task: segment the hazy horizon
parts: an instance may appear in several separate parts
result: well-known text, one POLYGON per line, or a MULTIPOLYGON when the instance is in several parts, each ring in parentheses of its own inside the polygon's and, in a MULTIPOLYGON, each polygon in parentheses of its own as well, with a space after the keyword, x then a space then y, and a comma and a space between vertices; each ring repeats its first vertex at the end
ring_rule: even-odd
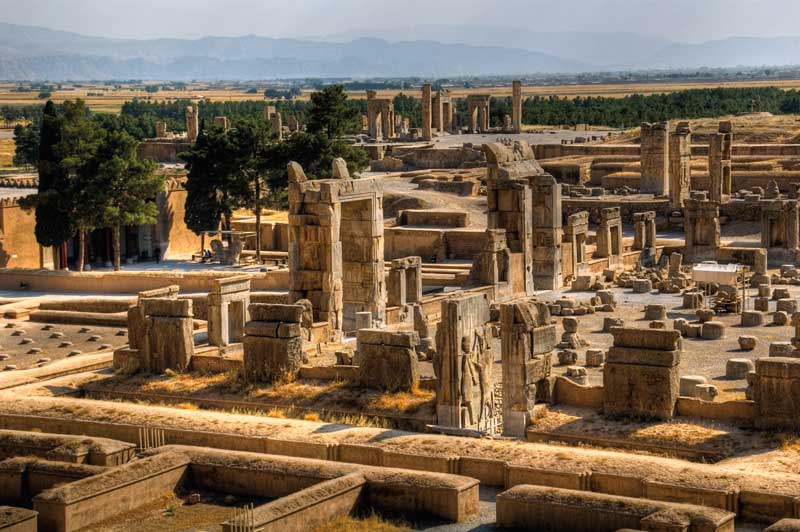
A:
POLYGON ((134 4, 126 0, 25 0, 0 0, 1 22, 39 26, 93 36, 141 39, 255 35, 280 38, 308 38, 371 30, 379 36, 380 30, 425 25, 452 25, 508 27, 547 32, 572 31, 599 32, 629 32, 663 37, 671 40, 694 43, 731 37, 768 37, 800 35, 796 22, 800 17, 800 2, 787 0, 574 0, 570 3, 536 0, 506 0, 497 4, 489 4, 484 0, 407 0, 403 2, 379 0, 296 0, 292 3, 250 0, 228 0, 223 3, 211 0, 172 0, 169 4, 158 0, 140 0, 134 4))

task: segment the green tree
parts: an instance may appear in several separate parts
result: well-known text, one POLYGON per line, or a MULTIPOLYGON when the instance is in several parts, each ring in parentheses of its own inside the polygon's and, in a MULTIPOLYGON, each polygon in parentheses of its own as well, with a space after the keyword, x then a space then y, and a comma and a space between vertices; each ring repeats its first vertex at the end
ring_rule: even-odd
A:
POLYGON ((78 271, 83 271, 86 253, 86 237, 89 232, 102 226, 102 210, 104 195, 99 193, 96 181, 98 173, 97 167, 100 162, 96 155, 106 135, 105 130, 92 120, 84 102, 80 100, 63 102, 63 120, 60 133, 61 137, 54 151, 57 163, 66 178, 65 187, 57 192, 64 197, 63 201, 76 228, 79 244, 77 267, 78 271))
POLYGON ((164 175, 155 172, 156 166, 153 162, 139 159, 137 153, 138 142, 125 131, 117 131, 107 135, 95 155, 97 162, 91 167, 96 168, 96 174, 90 178, 90 195, 94 198, 101 198, 100 227, 111 227, 114 255, 114 270, 119 271, 121 267, 121 259, 120 234, 123 227, 130 225, 150 225, 156 223, 158 214, 156 196, 164 187, 164 175))
POLYGON ((348 131, 352 131, 360 119, 358 109, 347 104, 347 95, 342 85, 331 85, 311 95, 311 106, 307 126, 308 132, 313 134, 322 133, 329 139, 339 138, 348 131))
POLYGON ((39 124, 31 123, 25 125, 19 124, 15 126, 14 131, 15 152, 13 159, 13 164, 17 166, 30 166, 37 167, 39 159, 40 139, 41 133, 39 124))
POLYGON ((236 168, 237 158, 237 151, 231 140, 231 136, 221 127, 214 126, 202 129, 194 146, 179 156, 185 161, 188 172, 186 184, 187 195, 184 220, 188 228, 199 235, 204 231, 217 229, 222 221, 224 230, 230 230, 233 211, 241 206, 242 198, 247 196, 247 182, 242 179, 236 168))

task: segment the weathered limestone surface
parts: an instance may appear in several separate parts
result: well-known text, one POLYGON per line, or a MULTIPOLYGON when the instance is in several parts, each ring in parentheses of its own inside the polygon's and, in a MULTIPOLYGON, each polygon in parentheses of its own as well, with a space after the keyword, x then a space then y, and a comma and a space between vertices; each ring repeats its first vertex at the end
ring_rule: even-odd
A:
POLYGON ((688 122, 679 122, 675 131, 670 135, 669 152, 669 159, 670 185, 669 190, 670 202, 672 209, 682 209, 685 201, 690 196, 691 184, 691 130, 688 122))
POLYGON ((505 435, 523 437, 529 423, 540 386, 545 386, 552 367, 552 353, 556 343, 556 326, 550 324, 550 313, 547 304, 533 301, 524 301, 501 305, 500 313, 501 323, 501 344, 503 379, 503 431, 505 435))
POLYGON ((199 112, 198 108, 191 106, 187 106, 185 112, 186 122, 187 140, 192 143, 196 141, 199 133, 199 112))
POLYGON ((357 363, 359 367, 359 381, 362 386, 393 392, 416 390, 419 384, 419 371, 416 347, 419 343, 419 335, 415 332, 391 332, 378 329, 362 329, 357 332, 358 350, 357 363))
POLYGON ((733 136, 730 122, 720 122, 718 133, 712 133, 709 138, 708 163, 710 179, 709 199, 713 202, 721 203, 730 197, 732 187, 731 176, 731 167, 733 136))
POLYGON ((433 137, 432 132, 432 122, 433 118, 432 113, 432 88, 430 83, 425 83, 422 88, 422 99, 421 103, 422 107, 422 136, 423 140, 428 141, 432 140, 433 137))
POLYGON ((693 193, 691 199, 685 200, 684 217, 684 225, 686 244, 686 252, 690 260, 697 261, 715 257, 716 251, 720 246, 721 231, 719 217, 719 209, 720 205, 718 201, 709 200, 705 193, 693 193))
POLYGON ((679 392, 679 378, 678 367, 680 360, 679 346, 680 332, 673 330, 641 329, 629 328, 612 328, 611 333, 614 337, 614 344, 609 350, 603 374, 604 388, 604 408, 606 415, 629 415, 639 417, 666 419, 672 419, 679 392))
POLYGON ((512 81, 512 132, 519 135, 522 131, 522 106, 523 102, 522 93, 522 82, 518 80, 512 81))
POLYGON ((209 344, 217 346, 224 346, 241 341, 243 337, 245 324, 248 319, 247 310, 250 303, 250 278, 246 274, 219 279, 215 279, 212 283, 212 289, 208 297, 208 330, 209 344))
POLYGON ((761 428, 794 430, 800 427, 800 358, 770 357, 756 360, 755 374, 753 378, 753 398, 756 404, 757 413, 756 418, 756 425, 761 428))
POLYGON ((301 305, 277 305, 257 303, 249 305, 249 312, 252 318, 245 327, 243 365, 244 378, 249 382, 273 382, 292 377, 298 373, 300 368, 308 360, 303 350, 302 321, 305 308, 301 305))
POLYGON ((441 321, 437 330, 437 352, 434 358, 434 368, 437 378, 437 418, 440 425, 467 429, 486 430, 493 429, 495 421, 493 371, 493 353, 491 347, 491 327, 486 324, 490 318, 489 301, 487 295, 479 294, 443 300, 441 306, 441 321))
POLYGON ((599 227, 597 231, 597 239, 595 257, 602 258, 608 258, 610 268, 619 268, 622 264, 623 241, 622 232, 622 221, 619 207, 608 207, 601 210, 601 219, 599 227))
POLYGON ((664 196, 669 194, 670 181, 669 166, 670 161, 669 154, 669 121, 656 124, 645 123, 641 124, 641 178, 640 191, 658 196, 664 196))
POLYGON ((336 179, 308 181, 301 167, 296 162, 288 165, 289 179, 289 245, 290 301, 308 300, 313 304, 315 321, 328 322, 329 340, 340 340, 343 330, 354 331, 356 312, 372 311, 374 323, 384 323, 386 306, 383 241, 383 193, 379 182, 373 179, 336 179))

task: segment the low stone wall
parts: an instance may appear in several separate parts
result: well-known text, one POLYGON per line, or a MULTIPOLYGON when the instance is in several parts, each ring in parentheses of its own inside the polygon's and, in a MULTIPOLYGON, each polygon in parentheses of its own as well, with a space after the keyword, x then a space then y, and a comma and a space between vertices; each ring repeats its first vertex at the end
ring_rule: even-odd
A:
POLYGON ((420 256, 424 262, 442 262, 448 259, 472 260, 484 247, 486 238, 485 230, 475 229, 449 229, 409 227, 393 227, 384 229, 384 253, 385 261, 412 256, 420 256))
POLYGON ((754 423, 756 415, 756 409, 754 401, 744 400, 722 401, 718 402, 686 397, 679 397, 676 406, 678 415, 692 418, 709 419, 717 421, 730 422, 749 426, 754 423))
MULTIPOLYGON (((636 497, 644 497, 647 489, 654 498, 660 491, 669 501, 695 503, 700 498, 736 511, 744 520, 769 523, 785 517, 800 517, 800 477, 755 471, 747 472, 729 470, 703 464, 684 462, 677 466, 672 460, 608 451, 602 452, 602 460, 598 460, 597 452, 582 451, 576 441, 573 449, 525 443, 520 449, 531 455, 525 464, 508 462, 503 448, 493 449, 498 443, 466 438, 446 437, 451 455, 415 455, 383 447, 404 436, 402 432, 391 432, 393 438, 383 439, 372 428, 364 441, 322 441, 287 439, 273 429, 259 429, 271 436, 198 431, 187 428, 184 421, 176 420, 175 426, 163 426, 166 443, 218 448, 223 456, 232 456, 231 450, 309 458, 381 467, 387 463, 403 463, 404 468, 445 471, 475 478, 487 485, 506 487, 508 469, 515 466, 535 464, 536 468, 549 474, 538 477, 547 481, 577 474, 583 478, 590 472, 583 485, 595 492, 636 497), (670 485, 669 490, 660 490, 660 485, 670 485)), ((0 427, 110 437, 124 441, 137 442, 140 424, 114 423, 76 418, 65 419, 32 415, 3 414, 0 418, 0 427)), ((113 408, 116 417, 126 417, 119 409, 139 410, 135 407, 108 403, 96 403, 97 408, 113 408)), ((363 429, 350 429, 354 436, 363 429)), ((439 440, 445 436, 427 436, 439 440)))
POLYGON ((5 532, 38 532, 37 516, 37 512, 27 509, 4 506, 0 506, 0 531, 5 532))
POLYGON ((82 325, 93 325, 111 327, 127 328, 127 312, 106 313, 62 310, 38 310, 30 313, 29 319, 33 322, 55 324, 82 325))
POLYGON ((669 530, 688 530, 694 532, 733 532, 735 514, 726 511, 698 506, 655 501, 528 485, 520 485, 497 495, 497 524, 501 527, 540 532, 559 532, 567 530, 575 532, 614 532, 621 529, 669 530))
POLYGON ((39 526, 44 530, 55 532, 70 532, 135 509, 159 498, 165 493, 173 491, 183 483, 189 464, 189 459, 184 454, 167 452, 127 464, 98 475, 44 491, 34 498, 33 507, 39 514, 39 526))
MULTIPOLYGON (((311 530, 330 521, 349 515, 356 509, 367 481, 360 473, 354 473, 341 477, 323 482, 255 508, 253 512, 253 525, 262 532, 282 532, 294 530, 311 530)), ((238 523, 224 522, 222 526, 222 532, 236 532, 238 523)))
MULTIPOLYGON (((181 292, 210 292, 215 279, 239 274, 229 271, 180 272, 176 271, 154 272, 131 271, 109 272, 76 272, 23 269, 0 269, 0 289, 9 290, 18 290, 24 283, 30 291, 57 293, 133 293, 160 288, 171 285, 179 285, 181 292)), ((289 269, 284 269, 250 274, 252 290, 287 290, 289 285, 289 269)))
POLYGON ((578 384, 567 378, 560 376, 556 378, 555 384, 554 403, 564 405, 602 410, 603 406, 603 386, 599 385, 591 386, 578 384))
POLYGON ((12 430, 0 430, 0 458, 23 456, 34 456, 46 459, 74 463, 84 463, 93 465, 106 466, 116 465, 128 462, 134 455, 134 446, 130 443, 99 437, 72 436, 67 434, 51 433, 41 433, 12 430))
POLYGON ((408 209, 401 210, 397 217, 398 225, 403 226, 411 225, 418 226, 430 226, 448 228, 462 228, 468 226, 469 217, 467 212, 461 211, 440 210, 426 209, 408 209))
POLYGON ((18 504, 28 504, 31 498, 48 489, 67 483, 100 474, 107 470, 105 467, 44 460, 27 457, 20 457, 6 460, 0 462, 0 501, 18 504))
POLYGON ((285 497, 324 481, 356 473, 363 475, 367 485, 363 495, 363 502, 370 507, 394 513, 421 513, 457 522, 463 521, 478 512, 478 480, 457 475, 358 465, 281 456, 266 456, 250 453, 233 452, 175 446, 168 446, 155 452, 170 454, 180 452, 190 459, 194 480, 202 487, 243 495, 256 493, 269 498, 285 497))

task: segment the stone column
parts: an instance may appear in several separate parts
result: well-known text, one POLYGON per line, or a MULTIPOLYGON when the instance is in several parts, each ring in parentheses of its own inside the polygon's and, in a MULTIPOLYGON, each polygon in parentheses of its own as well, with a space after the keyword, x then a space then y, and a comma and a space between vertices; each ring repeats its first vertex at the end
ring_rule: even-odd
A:
POLYGON ((512 81, 512 132, 519 135, 522 131, 522 105, 523 101, 522 96, 522 82, 518 80, 512 81))
POLYGON ((245 327, 243 369, 245 380, 249 382, 272 382, 296 375, 307 358, 303 350, 302 328, 301 324, 304 310, 303 305, 263 304, 250 304, 249 309, 250 318, 245 327))
POLYGON ((552 364, 552 351, 556 345, 556 326, 549 323, 550 314, 546 304, 538 302, 528 301, 518 303, 504 304, 500 306, 501 328, 501 349, 503 380, 503 435, 524 438, 538 394, 544 395, 550 389, 546 382, 550 376, 552 364))
POLYGON ((167 135, 167 126, 166 122, 156 122, 155 126, 156 128, 156 137, 159 138, 165 138, 167 135))
POLYGON ((422 134, 423 140, 428 141, 432 140, 432 91, 431 84, 427 83, 422 86, 422 134))
POLYGON ((645 123, 641 124, 641 173, 640 192, 645 193, 651 193, 656 196, 663 196, 669 194, 669 121, 656 124, 645 123))
POLYGON ((685 200, 689 198, 691 187, 691 130, 688 122, 679 122, 675 131, 670 135, 669 150, 669 172, 670 176, 669 191, 670 201, 672 209, 679 209, 683 208, 685 200))
POLYGON ((530 178, 532 201, 533 223, 533 282, 536 290, 553 290, 561 287, 563 283, 561 256, 561 246, 563 238, 563 228, 561 187, 549 173, 530 178))
POLYGON ((186 120, 187 140, 190 142, 196 142, 199 132, 198 112, 197 108, 191 106, 187 106, 186 111, 186 120))
POLYGON ((230 121, 228 117, 224 116, 218 116, 214 118, 214 125, 222 127, 227 132, 230 128, 230 121))
POLYGON ((278 140, 283 140, 282 121, 282 115, 278 112, 274 112, 270 117, 270 121, 271 127, 276 134, 277 132, 278 140))

